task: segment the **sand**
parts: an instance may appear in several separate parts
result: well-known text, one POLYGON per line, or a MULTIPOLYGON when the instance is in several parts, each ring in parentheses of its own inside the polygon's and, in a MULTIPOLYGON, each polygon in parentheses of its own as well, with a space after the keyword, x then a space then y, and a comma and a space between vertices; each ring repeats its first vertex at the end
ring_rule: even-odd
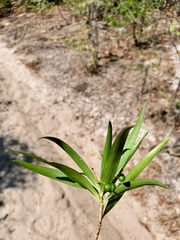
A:
MULTIPOLYGON (((0 51, 1 55, 0 62, 0 77, 1 83, 0 87, 3 91, 1 93, 1 114, 0 118, 1 126, 1 167, 0 171, 1 181, 0 198, 1 202, 0 211, 0 239, 3 240, 36 240, 50 239, 52 240, 79 239, 93 239, 96 228, 98 217, 98 204, 87 191, 79 190, 59 183, 44 177, 34 174, 15 165, 10 161, 16 157, 10 148, 11 147, 28 151, 51 160, 56 160, 71 165, 71 160, 58 148, 45 140, 37 141, 38 137, 49 135, 59 137, 63 139, 73 146, 88 162, 92 166, 98 170, 100 163, 100 150, 91 138, 91 134, 81 134, 85 131, 78 120, 74 121, 72 114, 72 110, 66 103, 60 102, 57 103, 57 98, 52 93, 50 87, 46 85, 46 82, 24 66, 12 49, 7 48, 5 43, 0 42, 0 51)), ((118 239, 145 239, 149 240, 153 239, 152 235, 140 222, 138 217, 139 213, 143 214, 140 204, 133 202, 129 199, 127 194, 119 205, 105 218, 101 234, 99 239, 103 240, 118 239)))
POLYGON ((36 154, 47 159, 63 163, 71 166, 75 166, 71 159, 59 148, 46 140, 38 140, 39 137, 48 135, 61 138, 74 148, 98 174, 101 161, 100 154, 102 150, 105 137, 108 120, 112 121, 116 135, 118 130, 125 126, 134 124, 144 103, 146 103, 147 108, 141 134, 150 131, 140 150, 133 159, 127 169, 131 169, 142 157, 163 139, 171 134, 171 139, 167 147, 148 167, 142 177, 158 180, 171 185, 171 189, 167 190, 156 187, 144 187, 125 194, 119 204, 105 217, 99 240, 178 240, 180 227, 179 214, 179 191, 180 171, 178 159, 180 124, 174 121, 178 115, 178 111, 169 97, 173 97, 176 102, 180 96, 177 86, 179 82, 179 58, 167 34, 165 44, 161 40, 154 47, 140 50, 131 46, 130 38, 121 41, 119 46, 116 41, 118 36, 112 29, 100 28, 100 53, 102 66, 99 73, 93 75, 89 66, 88 56, 75 45, 83 38, 87 38, 87 32, 82 30, 87 27, 83 21, 74 21, 69 25, 59 16, 59 12, 53 10, 49 15, 41 17, 37 14, 31 13, 16 14, 3 19, 0 24, 0 91, 0 122, 1 126, 0 147, 0 240, 83 240, 93 240, 98 220, 98 202, 86 191, 72 188, 26 170, 14 164, 11 160, 19 158, 10 148, 15 148, 36 154), (113 52, 117 53, 115 62, 113 52), (67 40, 72 40, 69 46, 67 40))

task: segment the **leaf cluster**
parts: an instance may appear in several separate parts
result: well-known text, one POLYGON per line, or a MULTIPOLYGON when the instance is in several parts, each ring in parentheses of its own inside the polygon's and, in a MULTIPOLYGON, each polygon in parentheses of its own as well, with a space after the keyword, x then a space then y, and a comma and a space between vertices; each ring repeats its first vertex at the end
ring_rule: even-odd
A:
POLYGON ((169 188, 168 186, 157 181, 146 179, 137 179, 140 174, 144 169, 159 152, 169 140, 169 137, 163 141, 153 149, 133 167, 125 177, 123 171, 125 167, 137 150, 147 134, 147 132, 139 139, 137 140, 144 114, 145 108, 144 106, 135 125, 126 127, 121 130, 113 141, 112 125, 109 121, 107 134, 102 156, 100 176, 98 177, 94 174, 92 170, 75 150, 62 140, 54 137, 47 136, 40 139, 46 139, 55 143, 68 154, 71 159, 75 162, 79 169, 79 171, 60 163, 52 162, 32 154, 18 150, 12 149, 16 152, 37 160, 50 166, 51 167, 42 166, 15 159, 14 162, 30 170, 65 184, 75 187, 88 190, 99 202, 101 205, 105 206, 103 216, 105 216, 116 204, 121 198, 125 192, 146 185, 157 185, 165 188, 169 188))
POLYGON ((26 4, 26 7, 31 10, 34 10, 40 13, 47 11, 53 6, 55 5, 55 2, 51 2, 47 0, 27 0, 23 3, 26 4))
POLYGON ((0 7, 2 7, 12 9, 22 6, 25 6, 26 10, 33 10, 38 12, 41 13, 48 10, 53 6, 54 6, 56 1, 44 0, 20 0, 16 1, 10 0, 0 0, 0 7))
POLYGON ((124 26, 125 24, 132 23, 143 25, 148 23, 149 14, 152 10, 157 9, 161 9, 163 5, 166 1, 164 0, 157 1, 149 0, 144 0, 140 1, 134 0, 123 0, 121 1, 105 1, 104 4, 105 12, 104 16, 105 20, 109 21, 113 26, 124 26))

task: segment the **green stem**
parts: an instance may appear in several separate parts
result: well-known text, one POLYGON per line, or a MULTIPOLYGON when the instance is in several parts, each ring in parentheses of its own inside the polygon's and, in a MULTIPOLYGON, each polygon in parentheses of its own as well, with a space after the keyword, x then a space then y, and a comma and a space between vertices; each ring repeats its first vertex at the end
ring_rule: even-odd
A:
POLYGON ((101 197, 100 205, 99 210, 99 216, 97 228, 95 236, 95 240, 98 240, 101 228, 102 227, 103 213, 104 208, 103 197, 101 197))

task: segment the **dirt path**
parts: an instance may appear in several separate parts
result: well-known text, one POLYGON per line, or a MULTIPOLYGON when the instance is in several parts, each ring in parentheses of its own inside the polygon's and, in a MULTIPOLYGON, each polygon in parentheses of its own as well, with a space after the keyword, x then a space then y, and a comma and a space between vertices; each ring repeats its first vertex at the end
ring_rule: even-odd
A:
MULTIPOLYGON (((0 142, 1 146, 0 179, 0 233, 3 240, 37 240, 93 239, 98 215, 97 203, 88 193, 73 189, 31 173, 11 163, 10 160, 16 157, 11 151, 10 147, 32 152, 47 159, 69 163, 70 159, 55 146, 45 141, 37 141, 38 137, 48 135, 59 137, 66 141, 75 148, 98 173, 100 162, 100 157, 108 120, 112 120, 115 127, 115 132, 124 126, 134 123, 143 104, 147 103, 147 111, 142 131, 150 131, 151 133, 141 150, 136 156, 129 168, 133 166, 137 161, 164 137, 164 132, 169 133, 169 129, 164 128, 165 122, 163 113, 167 116, 169 105, 167 97, 159 97, 160 91, 171 92, 168 83, 173 71, 172 65, 173 61, 166 52, 162 53, 158 69, 150 68, 144 89, 146 93, 142 93, 144 72, 136 70, 143 65, 149 64, 148 51, 138 52, 140 59, 136 60, 137 52, 133 49, 125 59, 115 63, 111 62, 104 67, 99 75, 90 76, 84 66, 86 59, 79 53, 63 45, 64 34, 76 36, 77 23, 58 29, 61 20, 52 18, 41 19, 33 14, 28 14, 4 20, 2 24, 4 30, 0 44, 0 82, 1 98, 0 111, 1 135, 0 142), (6 42, 11 47, 7 49, 6 42)), ((122 239, 155 240, 178 239, 178 229, 179 220, 172 214, 179 209, 178 188, 179 165, 176 157, 170 156, 165 152, 157 159, 145 173, 145 177, 158 179, 166 183, 172 183, 172 189, 168 194, 166 190, 146 188, 124 196, 121 202, 106 218, 104 222, 100 240, 122 239), (169 179, 175 172, 174 181, 169 179), (176 163, 172 168, 171 162, 176 163), (158 217, 162 217, 160 221, 158 217)), ((180 134, 178 128, 172 139, 174 143, 180 134)), ((178 80, 178 75, 173 75, 174 79, 178 80)), ((150 60, 155 63, 157 59, 150 60)))
MULTIPOLYGON (((69 158, 64 156, 49 144, 43 141, 37 142, 38 137, 44 135, 60 136, 64 139, 73 144, 79 152, 85 156, 84 149, 88 149, 90 163, 98 154, 97 146, 92 142, 89 135, 79 138, 79 132, 83 132, 83 128, 80 126, 78 121, 74 122, 71 109, 66 103, 57 104, 56 99, 51 93, 51 89, 49 89, 44 85, 44 81, 33 74, 22 64, 13 52, 15 50, 6 48, 6 44, 1 42, 0 47, 1 56, 0 63, 1 68, 0 72, 1 82, 1 116, 1 150, 4 154, 1 158, 1 211, 0 215, 1 223, 0 228, 1 238, 7 240, 11 239, 15 240, 42 239, 74 239, 91 239, 95 229, 98 213, 97 205, 88 193, 83 194, 80 190, 76 190, 63 186, 43 177, 38 176, 13 165, 10 161, 14 156, 9 147, 14 147, 27 150, 33 152, 49 159, 53 158, 57 159, 62 156, 64 161, 69 158), (75 142, 78 136, 78 147, 75 142), (85 148, 80 150, 81 143, 85 148)), ((122 206, 117 214, 115 213, 109 216, 104 222, 101 239, 153 239, 150 234, 139 222, 137 214, 139 207, 133 210, 132 204, 127 199, 122 202, 122 206), (120 224, 121 229, 113 222, 118 220, 120 215, 123 215, 123 223, 120 224), (132 233, 129 227, 129 219, 131 219, 131 227, 137 229, 132 233)))

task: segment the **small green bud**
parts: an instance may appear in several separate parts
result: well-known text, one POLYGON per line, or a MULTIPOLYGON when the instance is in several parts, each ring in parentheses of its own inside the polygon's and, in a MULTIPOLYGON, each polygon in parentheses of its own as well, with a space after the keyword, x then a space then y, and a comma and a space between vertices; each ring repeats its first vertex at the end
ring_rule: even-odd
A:
POLYGON ((126 178, 124 174, 121 174, 119 177, 119 181, 121 182, 125 181, 126 178))
POLYGON ((113 183, 106 183, 104 186, 104 192, 111 192, 115 191, 116 187, 117 186, 113 183))

